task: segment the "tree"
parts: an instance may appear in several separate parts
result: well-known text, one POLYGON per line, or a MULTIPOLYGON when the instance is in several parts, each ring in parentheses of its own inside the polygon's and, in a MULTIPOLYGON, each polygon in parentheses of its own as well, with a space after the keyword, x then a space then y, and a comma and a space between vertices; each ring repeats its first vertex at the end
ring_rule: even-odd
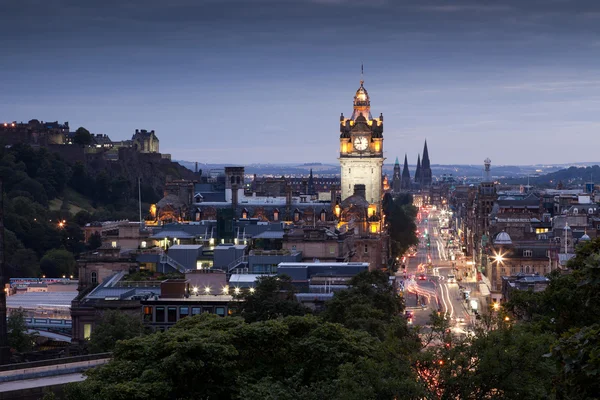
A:
POLYGON ((41 271, 37 257, 36 253, 30 249, 18 249, 13 255, 11 259, 11 263, 15 269, 16 273, 22 277, 38 277, 41 275, 41 271))
POLYGON ((88 247, 90 250, 94 250, 98 248, 102 245, 102 238, 99 232, 94 232, 90 237, 88 241, 88 247))
POLYGON ((253 322, 294 315, 298 316, 307 314, 310 310, 298 302, 295 297, 296 290, 291 281, 290 277, 284 275, 280 276, 270 276, 260 277, 254 293, 247 293, 242 295, 243 301, 237 306, 241 316, 248 322, 253 322))
POLYGON ((165 333, 148 335, 117 343, 111 362, 104 366, 87 372, 87 379, 68 388, 70 399, 94 400, 99 399, 221 399, 360 399, 351 388, 341 387, 361 377, 360 384, 363 393, 368 393, 373 398, 403 398, 404 393, 412 393, 415 389, 414 378, 404 357, 390 353, 381 341, 361 331, 349 330, 338 324, 325 322, 314 316, 298 316, 248 323, 239 317, 220 318, 214 315, 205 314, 183 319, 165 333), (373 373, 367 377, 361 373, 373 373))
POLYGON ((76 271, 76 262, 72 253, 64 249, 53 249, 46 252, 40 262, 40 267, 43 273, 48 277, 57 277, 74 275, 76 271))
POLYGON ((108 310, 103 312, 98 324, 94 328, 91 334, 90 341, 90 351, 96 353, 112 351, 118 341, 130 339, 141 335, 143 331, 143 327, 139 318, 134 317, 122 311, 116 310, 108 310))
POLYGON ((33 348, 37 335, 36 333, 30 334, 27 333, 27 329, 25 321, 25 314, 22 308, 17 309, 19 310, 13 310, 9 316, 7 321, 8 341, 9 346, 19 352, 23 352, 31 350, 33 348))
POLYGON ((326 321, 340 323, 349 328, 364 330, 381 339, 385 338, 388 328, 393 326, 403 332, 400 336, 404 336, 408 334, 404 318, 398 318, 404 311, 404 302, 389 283, 388 276, 380 271, 364 271, 352 278, 349 288, 335 293, 332 299, 326 303, 322 316, 326 321))
POLYGON ((79 127, 76 131, 73 140, 74 143, 83 146, 90 145, 92 142, 92 136, 88 130, 82 127, 79 127))
POLYGON ((391 244, 392 259, 403 256, 410 247, 419 243, 416 233, 417 227, 415 221, 417 213, 417 209, 412 204, 412 196, 408 194, 402 195, 394 199, 388 192, 384 197, 383 202, 383 210, 387 221, 391 244))

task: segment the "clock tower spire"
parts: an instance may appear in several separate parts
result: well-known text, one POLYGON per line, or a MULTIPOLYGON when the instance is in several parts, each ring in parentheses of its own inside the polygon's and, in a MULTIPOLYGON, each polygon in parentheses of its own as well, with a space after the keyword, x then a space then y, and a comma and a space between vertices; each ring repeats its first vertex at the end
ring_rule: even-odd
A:
POLYGON ((343 200, 353 195, 354 185, 365 185, 365 200, 380 209, 382 193, 382 167, 384 159, 383 154, 383 117, 382 113, 378 118, 373 118, 371 114, 371 105, 369 95, 364 85, 362 64, 360 85, 353 98, 353 112, 350 118, 345 118, 343 113, 340 118, 340 152, 341 180, 341 194, 343 200))

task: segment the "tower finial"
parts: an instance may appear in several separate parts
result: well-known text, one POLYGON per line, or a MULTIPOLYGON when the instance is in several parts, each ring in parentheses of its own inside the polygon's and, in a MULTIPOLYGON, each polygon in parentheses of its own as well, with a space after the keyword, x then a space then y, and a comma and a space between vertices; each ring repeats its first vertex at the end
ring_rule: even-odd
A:
POLYGON ((361 63, 361 78, 360 82, 362 86, 364 83, 364 66, 362 62, 361 63))

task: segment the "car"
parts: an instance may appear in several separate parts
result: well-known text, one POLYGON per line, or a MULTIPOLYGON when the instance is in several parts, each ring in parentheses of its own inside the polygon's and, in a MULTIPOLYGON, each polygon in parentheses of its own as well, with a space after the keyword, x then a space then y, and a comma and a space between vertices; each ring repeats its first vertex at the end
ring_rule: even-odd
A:
POLYGON ((457 317, 456 320, 457 323, 464 323, 465 321, 466 320, 462 317, 457 317))
POLYGON ((419 280, 426 280, 427 278, 428 277, 424 274, 420 274, 418 277, 419 280))

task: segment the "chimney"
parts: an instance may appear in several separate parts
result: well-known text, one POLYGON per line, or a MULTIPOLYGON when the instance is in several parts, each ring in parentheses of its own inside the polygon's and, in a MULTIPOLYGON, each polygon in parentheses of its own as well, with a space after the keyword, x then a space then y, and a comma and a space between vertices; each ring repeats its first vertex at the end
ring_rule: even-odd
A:
POLYGON ((356 195, 360 196, 365 199, 366 199, 366 188, 364 184, 355 184, 354 187, 354 195, 356 195))

